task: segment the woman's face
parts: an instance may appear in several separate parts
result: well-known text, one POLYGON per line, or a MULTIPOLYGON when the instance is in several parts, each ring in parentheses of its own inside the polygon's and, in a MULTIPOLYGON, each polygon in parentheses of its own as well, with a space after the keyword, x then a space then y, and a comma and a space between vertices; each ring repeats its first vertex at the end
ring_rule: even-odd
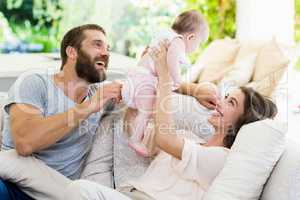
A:
POLYGON ((236 123, 239 118, 244 112, 244 102, 245 96, 243 92, 239 89, 234 89, 236 90, 232 90, 217 106, 216 109, 212 114, 208 120, 214 127, 219 128, 226 128, 236 123))

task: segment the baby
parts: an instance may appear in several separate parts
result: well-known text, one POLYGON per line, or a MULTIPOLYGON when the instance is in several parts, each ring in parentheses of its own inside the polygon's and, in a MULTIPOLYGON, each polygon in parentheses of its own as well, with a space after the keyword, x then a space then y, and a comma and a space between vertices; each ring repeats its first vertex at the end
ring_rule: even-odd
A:
MULTIPOLYGON (((129 146, 133 149, 140 155, 146 157, 150 155, 143 141, 144 137, 144 133, 147 125, 152 116, 154 103, 155 103, 156 87, 158 79, 154 64, 149 54, 146 52, 138 63, 138 68, 129 71, 128 78, 124 83, 122 89, 122 98, 128 107, 137 109, 137 114, 130 125, 130 131, 129 146)), ((172 87, 174 91, 179 88, 181 81, 180 70, 183 65, 188 65, 186 54, 193 52, 197 49, 201 42, 206 41, 208 36, 208 27, 204 18, 196 10, 191 10, 182 13, 178 16, 170 29, 159 32, 149 45, 149 47, 156 47, 160 42, 168 40, 169 44, 167 55, 167 62, 172 80, 172 87)))

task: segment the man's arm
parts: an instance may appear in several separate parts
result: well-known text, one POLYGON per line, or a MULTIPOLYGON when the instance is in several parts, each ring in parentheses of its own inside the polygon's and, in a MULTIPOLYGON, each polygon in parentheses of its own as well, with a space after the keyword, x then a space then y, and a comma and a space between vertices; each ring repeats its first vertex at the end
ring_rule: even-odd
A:
POLYGON ((91 114, 99 111, 108 100, 114 98, 119 98, 120 92, 120 84, 112 83, 100 88, 91 99, 80 104, 79 104, 63 113, 58 114, 47 117, 43 116, 38 108, 28 104, 13 104, 10 108, 11 126, 11 130, 16 150, 20 155, 27 156, 33 153, 46 148, 52 145, 71 132, 71 130, 78 126, 81 121, 85 119, 91 114))
POLYGON ((87 117, 87 114, 84 114, 77 111, 80 109, 73 108, 63 113, 47 117, 44 117, 37 108, 28 104, 13 104, 10 109, 11 125, 11 130, 16 150, 20 155, 27 156, 31 154, 36 151, 44 149, 50 146, 62 138, 66 135, 75 127, 79 124, 79 122, 87 117))

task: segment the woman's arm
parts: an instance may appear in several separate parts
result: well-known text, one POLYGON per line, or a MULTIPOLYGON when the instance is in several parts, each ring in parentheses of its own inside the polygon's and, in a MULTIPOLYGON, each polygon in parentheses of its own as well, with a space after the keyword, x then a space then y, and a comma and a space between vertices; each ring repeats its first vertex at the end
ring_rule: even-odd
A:
POLYGON ((172 96, 172 80, 168 69, 167 62, 167 58, 166 60, 167 54, 166 45, 161 44, 159 50, 155 49, 150 52, 151 57, 153 58, 158 75, 158 84, 155 110, 156 110, 154 119, 155 127, 155 141, 158 147, 167 153, 181 160, 184 143, 184 139, 177 136, 172 117, 172 108, 171 104, 172 96))
POLYGON ((169 72, 172 79, 176 88, 178 88, 180 85, 182 81, 181 82, 180 67, 180 54, 182 54, 185 48, 184 44, 182 39, 178 38, 176 38, 172 40, 168 48, 167 53, 166 60, 167 58, 167 67, 169 68, 169 72))

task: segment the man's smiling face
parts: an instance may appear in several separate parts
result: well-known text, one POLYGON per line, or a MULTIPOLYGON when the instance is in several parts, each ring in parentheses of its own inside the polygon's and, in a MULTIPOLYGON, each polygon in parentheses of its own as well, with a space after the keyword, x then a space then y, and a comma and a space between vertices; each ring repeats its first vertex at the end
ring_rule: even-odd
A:
POLYGON ((82 42, 79 49, 77 51, 77 58, 75 67, 77 75, 81 78, 86 80, 87 82, 92 83, 100 82, 106 79, 106 70, 108 65, 109 57, 109 48, 106 37, 101 31, 97 30, 85 30, 84 32, 85 38, 82 42))

